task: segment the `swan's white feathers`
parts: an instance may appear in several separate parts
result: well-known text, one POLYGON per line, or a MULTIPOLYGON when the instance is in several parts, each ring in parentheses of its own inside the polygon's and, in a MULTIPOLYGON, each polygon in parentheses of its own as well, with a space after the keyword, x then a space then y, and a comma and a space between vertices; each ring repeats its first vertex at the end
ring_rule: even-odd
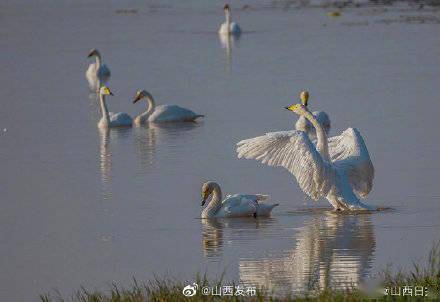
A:
POLYGON ((101 68, 97 69, 96 63, 91 63, 88 68, 86 72, 86 77, 89 83, 89 86, 91 90, 95 90, 99 88, 98 85, 98 80, 100 80, 101 84, 102 85, 106 83, 109 79, 111 75, 110 69, 104 64, 99 67, 101 68))
POLYGON ((246 195, 240 194, 237 194, 226 197, 222 202, 222 208, 218 211, 216 216, 223 216, 227 217, 238 216, 236 217, 243 216, 251 216, 257 212, 257 200, 256 196, 246 195))
POLYGON ((268 133, 265 135, 241 141, 237 144, 238 158, 255 159, 270 166, 280 166, 285 168, 295 176, 301 189, 309 196, 315 200, 326 196, 336 178, 334 169, 325 161, 324 161, 314 145, 305 133, 301 131, 293 130, 268 133))
POLYGON ((132 118, 126 113, 124 113, 120 112, 115 114, 115 113, 110 112, 109 115, 111 124, 116 124, 120 126, 131 126, 132 124, 132 118))
POLYGON ((184 122, 193 121, 199 117, 204 116, 197 114, 191 110, 175 105, 161 105, 156 107, 154 111, 148 119, 148 121, 153 122, 184 122))
POLYGON ((336 168, 344 170, 347 177, 354 192, 360 197, 365 198, 372 189, 374 176, 374 168, 370 158, 368 150, 362 137, 358 129, 354 128, 348 128, 338 136, 331 137, 328 139, 329 149, 329 154, 332 162, 336 168))
POLYGON ((258 216, 269 216, 271 212, 274 207, 278 206, 278 204, 271 204, 260 201, 265 201, 269 199, 269 195, 257 194, 235 194, 233 195, 228 195, 222 202, 222 206, 220 210, 216 213, 215 217, 235 217, 252 216, 255 214, 258 216))
POLYGON ((219 31, 220 34, 225 34, 240 35, 241 33, 241 29, 237 23, 233 22, 231 22, 228 30, 227 22, 225 22, 221 24, 219 31))

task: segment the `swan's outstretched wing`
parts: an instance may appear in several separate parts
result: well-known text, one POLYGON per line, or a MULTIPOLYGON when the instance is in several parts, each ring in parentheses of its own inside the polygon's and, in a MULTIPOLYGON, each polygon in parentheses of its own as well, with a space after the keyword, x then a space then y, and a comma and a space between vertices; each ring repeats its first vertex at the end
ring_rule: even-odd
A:
POLYGON ((359 131, 355 128, 347 128, 341 135, 328 138, 329 146, 329 154, 333 163, 337 169, 343 169, 348 178, 351 186, 354 192, 361 197, 368 195, 372 188, 374 175, 374 168, 364 141, 359 131))
POLYGON ((285 168, 293 174, 302 190, 310 197, 315 200, 326 196, 336 178, 335 171, 330 164, 324 161, 314 145, 304 132, 294 130, 268 133, 265 135, 241 141, 237 144, 237 152, 239 158, 254 159, 271 166, 280 166, 285 168))

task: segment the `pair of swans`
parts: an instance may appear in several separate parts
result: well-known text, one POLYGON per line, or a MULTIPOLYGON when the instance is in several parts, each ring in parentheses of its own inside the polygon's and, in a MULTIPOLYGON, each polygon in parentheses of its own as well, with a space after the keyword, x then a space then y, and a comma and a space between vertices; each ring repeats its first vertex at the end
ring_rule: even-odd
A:
MULTIPOLYGON (((367 196, 372 189, 374 174, 374 169, 365 143, 359 131, 354 128, 348 128, 338 136, 327 138, 331 123, 328 115, 322 111, 311 112, 307 109, 309 93, 305 91, 300 94, 301 102, 285 108, 301 116, 296 125, 296 130, 267 133, 266 135, 241 141, 237 145, 238 158, 255 159, 271 166, 280 166, 285 168, 295 176, 301 189, 309 196, 315 200, 325 197, 336 210, 378 210, 378 208, 362 203, 359 199, 367 196)), ((202 207, 208 196, 212 195, 211 201, 202 212, 202 218, 255 216, 268 216, 276 204, 260 203, 267 199, 267 195, 255 194, 238 194, 229 196, 222 201, 221 188, 214 182, 206 182, 202 188, 202 207)))
POLYGON ((314 200, 326 197, 335 210, 378 210, 378 208, 362 203, 359 198, 365 198, 372 189, 374 174, 374 168, 363 138, 357 128, 348 128, 338 136, 328 138, 327 133, 330 127, 329 118, 327 124, 317 118, 323 114, 309 112, 307 107, 308 93, 304 91, 301 95, 302 103, 292 105, 285 108, 305 118, 308 123, 300 123, 308 126, 303 130, 297 130, 266 133, 265 135, 240 141, 237 145, 238 158, 254 159, 270 166, 278 166, 286 168, 296 179, 301 189, 314 200), (307 132, 311 127, 315 128, 311 132, 307 132), (316 141, 312 138, 316 137, 316 141))
POLYGON ((108 87, 104 86, 99 89, 99 99, 102 116, 98 124, 98 128, 127 127, 131 127, 133 123, 138 126, 152 122, 153 123, 185 122, 193 122, 198 118, 204 116, 195 113, 192 111, 176 105, 161 105, 156 107, 154 100, 151 94, 144 90, 137 92, 133 102, 133 104, 143 99, 147 99, 148 105, 147 110, 143 113, 139 115, 133 120, 132 117, 125 113, 117 113, 109 112, 106 101, 106 96, 112 96, 113 94, 108 87))

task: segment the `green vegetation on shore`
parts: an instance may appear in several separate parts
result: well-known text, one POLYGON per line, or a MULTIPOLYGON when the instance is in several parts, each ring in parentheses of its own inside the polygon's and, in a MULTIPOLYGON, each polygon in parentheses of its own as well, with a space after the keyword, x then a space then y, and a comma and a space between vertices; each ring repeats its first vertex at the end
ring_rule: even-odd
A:
MULTIPOLYGON (((64 298, 58 293, 45 294, 40 296, 41 301, 46 302, 64 301, 81 302, 134 302, 157 301, 165 302, 182 301, 278 301, 282 302, 295 301, 365 301, 373 299, 377 301, 420 301, 428 299, 433 300, 440 300, 440 241, 434 245, 429 254, 427 264, 423 267, 417 264, 413 264, 413 269, 409 272, 398 271, 394 272, 389 268, 383 271, 380 275, 381 284, 380 288, 403 288, 408 285, 413 291, 411 295, 403 296, 403 292, 398 296, 385 295, 382 293, 368 294, 358 289, 334 290, 330 289, 302 296, 275 297, 263 289, 257 289, 254 296, 223 296, 203 295, 199 289, 193 297, 186 297, 182 294, 183 288, 189 283, 171 279, 157 279, 144 283, 138 283, 135 279, 130 287, 121 287, 113 284, 106 292, 91 291, 82 288, 68 298, 64 298), (427 290, 428 296, 415 296, 415 287, 427 290)), ((225 286, 221 279, 212 283, 205 277, 197 277, 196 282, 200 289, 206 287, 225 286)))

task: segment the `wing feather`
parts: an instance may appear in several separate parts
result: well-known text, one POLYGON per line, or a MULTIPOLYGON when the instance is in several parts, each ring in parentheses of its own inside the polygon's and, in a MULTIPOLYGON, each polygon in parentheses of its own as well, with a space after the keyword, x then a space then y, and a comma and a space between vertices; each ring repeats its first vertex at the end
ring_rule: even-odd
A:
POLYGON ((255 159, 270 166, 280 166, 286 168, 290 173, 294 175, 301 189, 314 200, 325 197, 336 179, 335 171, 329 163, 324 161, 314 145, 303 131, 284 131, 268 133, 262 136, 257 137, 240 141, 237 145, 238 158, 255 159))
POLYGON ((337 169, 342 169, 348 177, 351 187, 356 194, 361 197, 366 197, 372 189, 374 176, 374 168, 370 158, 369 153, 363 138, 360 133, 356 128, 347 128, 341 135, 329 138, 329 154, 332 162, 337 169))

